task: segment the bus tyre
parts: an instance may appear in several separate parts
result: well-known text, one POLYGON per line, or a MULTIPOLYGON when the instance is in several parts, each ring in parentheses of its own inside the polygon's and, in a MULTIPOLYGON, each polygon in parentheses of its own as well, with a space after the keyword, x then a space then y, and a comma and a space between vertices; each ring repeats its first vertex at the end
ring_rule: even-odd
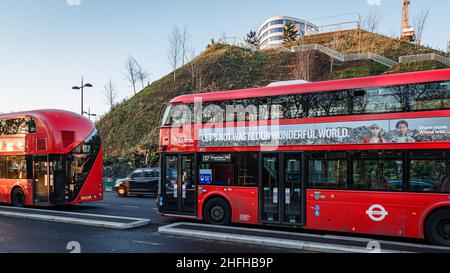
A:
POLYGON ((122 197, 126 197, 127 195, 127 193, 125 187, 121 186, 117 188, 117 192, 118 196, 122 197))
POLYGON ((425 230, 427 239, 433 244, 436 245, 446 246, 450 246, 450 209, 444 209, 436 212, 430 215, 426 223, 425 230))
POLYGON ((231 209, 227 201, 221 198, 213 198, 206 203, 203 213, 204 219, 207 224, 216 225, 229 225, 231 222, 231 209))
POLYGON ((20 188, 15 188, 12 193, 11 199, 13 207, 24 207, 25 205, 25 195, 22 189, 20 188))

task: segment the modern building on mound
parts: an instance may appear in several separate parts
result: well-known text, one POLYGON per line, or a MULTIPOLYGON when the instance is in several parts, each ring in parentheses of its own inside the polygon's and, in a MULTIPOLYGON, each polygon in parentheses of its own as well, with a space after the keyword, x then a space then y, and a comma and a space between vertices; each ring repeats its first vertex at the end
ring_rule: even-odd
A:
POLYGON ((296 27, 300 37, 308 35, 315 34, 319 33, 319 27, 311 22, 301 19, 292 17, 284 16, 276 16, 268 19, 261 25, 258 31, 259 47, 262 51, 264 49, 281 47, 283 42, 283 34, 284 28, 286 24, 291 23, 296 27))

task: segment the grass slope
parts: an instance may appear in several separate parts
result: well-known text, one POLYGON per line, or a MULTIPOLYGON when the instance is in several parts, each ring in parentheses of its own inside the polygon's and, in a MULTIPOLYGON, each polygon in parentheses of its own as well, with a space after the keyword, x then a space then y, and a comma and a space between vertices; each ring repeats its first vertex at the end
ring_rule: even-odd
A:
MULTIPOLYGON (((168 75, 154 82, 135 96, 117 105, 97 123, 104 140, 106 157, 126 157, 131 155, 135 150, 158 142, 159 117, 161 108, 174 97, 195 92, 198 85, 192 81, 188 63, 176 71, 177 81, 173 82, 173 74, 168 75)), ((294 80, 293 73, 294 58, 293 54, 273 50, 256 52, 232 46, 216 44, 209 47, 194 60, 194 64, 201 68, 203 81, 201 92, 209 92, 221 90, 230 90, 265 86, 272 82, 290 80, 294 80)), ((427 47, 420 47, 380 35, 362 31, 354 30, 309 36, 301 40, 302 44, 318 43, 344 53, 353 53, 370 51, 394 60, 398 60, 399 56, 434 52, 440 54, 446 54, 427 47)), ((391 73, 444 68, 442 65, 431 62, 398 66, 390 69, 373 61, 365 61, 341 63, 335 62, 331 71, 330 57, 316 52, 314 81, 358 77, 391 73)))

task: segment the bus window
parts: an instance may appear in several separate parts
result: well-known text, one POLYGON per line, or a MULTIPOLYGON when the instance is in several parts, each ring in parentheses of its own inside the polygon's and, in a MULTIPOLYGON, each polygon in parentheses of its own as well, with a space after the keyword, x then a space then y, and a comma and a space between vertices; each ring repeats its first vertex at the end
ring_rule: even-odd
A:
POLYGON ((392 191, 404 191, 403 172, 403 162, 402 158, 395 159, 389 158, 389 156, 384 157, 380 154, 378 158, 367 158, 363 155, 357 156, 354 161, 353 172, 353 189, 358 190, 392 191))
POLYGON ((170 116, 171 112, 171 108, 172 106, 170 105, 168 106, 167 106, 164 112, 162 122, 162 126, 167 126, 171 125, 171 120, 170 116))
POLYGON ((257 181, 258 175, 258 155, 256 154, 238 154, 238 185, 241 186, 257 186, 258 180, 257 181))
POLYGON ((401 86, 395 87, 390 87, 367 89, 362 89, 354 90, 353 95, 353 114, 371 114, 380 113, 401 112, 404 110, 406 101, 406 94, 405 87, 401 86))
POLYGON ((311 94, 311 108, 308 116, 311 117, 335 116, 340 115, 348 115, 348 92, 344 91, 338 92, 331 92, 319 94, 311 94))
POLYGON ((7 157, 7 178, 10 179, 27 179, 27 166, 26 157, 24 156, 9 156, 11 157, 7 157))
POLYGON ((0 178, 5 178, 7 177, 6 172, 6 156, 0 156, 0 178))
POLYGON ((409 191, 414 192, 427 192, 446 193, 450 193, 450 161, 445 157, 445 153, 440 151, 435 151, 433 152, 411 152, 410 155, 411 160, 410 162, 409 191))
POLYGON ((310 160, 309 165, 308 174, 309 172, 308 181, 309 187, 313 188, 322 189, 348 189, 347 166, 348 166, 347 161, 343 160, 310 160))
POLYGON ((213 155, 202 155, 202 163, 200 167, 200 176, 205 176, 204 180, 200 179, 200 184, 208 185, 225 186, 234 186, 234 166, 233 156, 230 154, 215 154, 213 155), (213 177, 206 177, 211 176, 213 177))
POLYGON ((450 82, 442 82, 440 83, 416 84, 410 86, 410 110, 414 111, 429 110, 450 109, 450 82))

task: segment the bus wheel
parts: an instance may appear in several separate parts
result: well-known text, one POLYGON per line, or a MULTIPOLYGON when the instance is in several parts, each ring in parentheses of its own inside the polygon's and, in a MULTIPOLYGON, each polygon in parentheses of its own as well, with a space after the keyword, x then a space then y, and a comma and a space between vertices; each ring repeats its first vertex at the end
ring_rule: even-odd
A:
POLYGON ((12 205, 16 207, 24 207, 25 203, 25 195, 22 189, 21 188, 17 188, 13 190, 11 201, 12 199, 12 205))
POLYGON ((231 209, 229 205, 224 199, 220 198, 212 198, 214 199, 209 200, 205 206, 203 211, 204 219, 207 224, 218 225, 229 225, 231 222, 231 209))
POLYGON ((125 197, 127 194, 125 187, 122 186, 117 188, 117 192, 118 196, 123 197, 125 197))
POLYGON ((436 212, 431 215, 427 220, 425 230, 427 238, 432 243, 436 245, 450 246, 450 209, 444 209, 436 212))

